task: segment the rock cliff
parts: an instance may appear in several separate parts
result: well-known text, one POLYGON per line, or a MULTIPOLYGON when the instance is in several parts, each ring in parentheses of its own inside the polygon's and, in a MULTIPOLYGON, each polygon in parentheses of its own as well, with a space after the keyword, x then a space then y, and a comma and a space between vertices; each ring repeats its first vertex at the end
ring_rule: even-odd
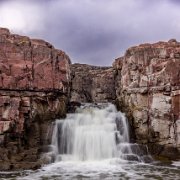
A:
POLYGON ((73 102, 111 102, 115 101, 116 96, 114 83, 115 85, 115 75, 114 77, 115 70, 111 67, 102 67, 92 66, 84 64, 72 64, 71 67, 71 90, 70 101, 73 102))
POLYGON ((119 58, 113 63, 113 67, 118 71, 116 89, 117 102, 121 110, 125 111, 129 117, 133 118, 133 128, 135 132, 137 143, 148 144, 150 150, 153 154, 165 156, 171 158, 180 158, 180 86, 180 43, 175 40, 171 40, 168 42, 160 42, 153 44, 145 44, 128 49, 123 57, 119 58))
POLYGON ((180 43, 173 39, 168 42, 160 42, 153 44, 145 44, 133 47, 128 49, 123 57, 116 59, 112 67, 100 67, 81 64, 71 64, 69 57, 63 51, 55 49, 51 44, 42 40, 33 39, 23 36, 12 34, 6 28, 0 28, 0 170, 37 168, 48 160, 43 158, 42 153, 48 151, 48 146, 51 140, 53 121, 57 118, 65 116, 68 104, 73 105, 78 105, 82 102, 109 102, 116 103, 119 109, 127 114, 131 126, 131 139, 139 143, 148 145, 152 154, 164 156, 172 159, 176 159, 180 158, 180 43))
POLYGON ((35 168, 41 165, 42 163, 41 153, 50 140, 48 136, 48 130, 50 134, 52 121, 58 117, 66 116, 66 107, 69 90, 70 70, 69 66, 70 60, 68 56, 62 51, 56 49, 50 44, 42 40, 32 39, 28 38, 28 37, 11 34, 8 29, 1 28, 0 31, 0 169, 10 169, 35 168))
POLYGON ((160 42, 153 44, 144 44, 130 48, 126 52, 124 56, 115 60, 112 67, 101 67, 79 64, 71 65, 71 96, 70 100, 73 102, 116 102, 118 108, 128 116, 130 127, 131 140, 139 143, 148 145, 150 150, 153 155, 159 155, 173 159, 180 158, 180 43, 173 39, 168 42, 160 42))

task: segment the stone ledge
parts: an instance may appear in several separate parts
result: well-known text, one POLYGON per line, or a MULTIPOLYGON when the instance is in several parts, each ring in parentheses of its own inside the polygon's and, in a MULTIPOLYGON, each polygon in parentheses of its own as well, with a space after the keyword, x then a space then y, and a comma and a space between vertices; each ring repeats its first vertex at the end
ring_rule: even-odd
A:
POLYGON ((171 94, 171 96, 176 96, 180 95, 180 90, 175 90, 177 91, 172 91, 171 94))

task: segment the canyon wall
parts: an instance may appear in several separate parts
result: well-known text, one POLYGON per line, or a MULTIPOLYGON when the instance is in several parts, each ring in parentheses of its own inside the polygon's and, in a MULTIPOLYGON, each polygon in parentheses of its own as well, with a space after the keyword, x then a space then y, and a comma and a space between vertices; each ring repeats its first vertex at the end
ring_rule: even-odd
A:
POLYGON ((154 155, 167 157, 171 159, 178 159, 180 155, 180 43, 175 40, 171 40, 168 42, 160 42, 153 44, 144 44, 130 48, 126 52, 124 56, 115 60, 112 67, 101 67, 79 64, 75 64, 71 65, 71 96, 70 100, 73 102, 109 102, 116 103, 118 109, 126 113, 129 121, 130 127, 131 140, 139 143, 148 145, 150 152, 154 155))
POLYGON ((87 102, 95 102, 93 103, 102 102, 111 102, 115 101, 116 96, 114 83, 115 85, 115 75, 114 77, 115 70, 111 67, 100 67, 83 64, 72 64, 71 67, 71 79, 70 102, 80 102, 78 103, 87 102))
POLYGON ((128 49, 123 57, 115 60, 113 66, 117 71, 117 78, 116 89, 117 103, 120 109, 125 112, 133 121, 133 128, 135 132, 136 140, 139 143, 148 145, 152 154, 165 156, 171 158, 180 158, 180 43, 175 40, 171 40, 168 42, 160 42, 153 44, 145 44, 128 49))
POLYGON ((128 49, 124 56, 115 60, 112 67, 100 67, 82 64, 71 64, 69 57, 63 51, 55 49, 51 44, 42 40, 33 39, 23 36, 12 34, 6 29, 0 28, 0 170, 37 168, 48 161, 42 156, 43 152, 47 152, 51 140, 52 128, 54 120, 65 116, 69 106, 89 102, 99 103, 100 102, 108 102, 115 103, 120 111, 125 112, 128 118, 130 126, 131 140, 143 144, 147 144, 152 155, 159 155, 167 157, 171 159, 178 159, 180 155, 180 43, 175 40, 171 40, 168 42, 160 42, 153 44, 145 44, 133 47, 128 49))
POLYGON ((50 44, 42 40, 33 39, 23 36, 12 34, 7 29, 1 28, 0 31, 0 169, 6 170, 9 169, 19 169, 38 168, 42 163, 41 152, 46 151, 46 145, 50 144, 51 140, 47 133, 51 133, 51 128, 52 122, 55 118, 62 117, 66 115, 67 104, 69 91, 70 71, 69 65, 70 61, 69 57, 62 51, 56 49, 50 44))

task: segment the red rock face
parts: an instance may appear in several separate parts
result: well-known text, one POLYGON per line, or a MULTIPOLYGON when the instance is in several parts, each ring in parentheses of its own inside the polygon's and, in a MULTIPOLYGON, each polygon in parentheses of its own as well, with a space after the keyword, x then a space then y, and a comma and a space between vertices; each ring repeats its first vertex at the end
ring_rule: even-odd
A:
MULTIPOLYGON (((62 51, 54 49, 52 45, 42 40, 33 40, 27 37, 12 34, 6 29, 0 29, 0 90, 9 90, 18 91, 22 90, 31 91, 41 91, 43 92, 56 91, 64 93, 67 93, 69 80, 69 66, 70 60, 68 56, 62 51)), ((21 106, 19 102, 24 103, 23 101, 17 98, 13 98, 1 96, 1 106, 0 121, 6 120, 7 121, 18 121, 15 119, 19 119, 19 113, 18 108, 21 106)), ((2 130, 7 128, 8 125, 1 122, 5 128, 0 127, 2 130)))
MULTIPOLYGON (((130 109, 129 110, 134 119, 134 125, 137 141, 141 143, 149 143, 151 148, 154 144, 162 145, 165 151, 160 153, 168 155, 167 149, 172 147, 180 150, 180 80, 180 43, 173 40, 166 42, 161 42, 153 44, 145 44, 127 49, 125 56, 115 62, 113 67, 122 71, 118 74, 121 78, 119 85, 117 88, 117 94, 119 101, 123 101, 123 104, 130 109)), ((173 151, 171 155, 175 152, 173 151)))
POLYGON ((54 49, 52 45, 42 40, 32 40, 27 37, 16 35, 10 34, 3 29, 1 29, 0 34, 0 89, 25 90, 38 90, 36 91, 44 90, 42 91, 56 90, 66 92, 67 85, 69 81, 69 65, 70 61, 68 56, 62 51, 54 49))
POLYGON ((38 166, 38 149, 44 142, 44 138, 51 123, 50 122, 55 118, 64 116, 66 112, 66 106, 70 77, 70 67, 69 69, 70 59, 63 51, 55 49, 51 44, 42 40, 36 40, 28 38, 28 37, 10 34, 9 30, 0 27, 0 169, 21 168, 31 168, 38 166), (29 160, 28 159, 26 167, 22 164, 26 161, 26 155, 35 159, 33 163, 28 164, 29 160), (27 153, 22 154, 22 152, 26 152, 27 149, 27 153))

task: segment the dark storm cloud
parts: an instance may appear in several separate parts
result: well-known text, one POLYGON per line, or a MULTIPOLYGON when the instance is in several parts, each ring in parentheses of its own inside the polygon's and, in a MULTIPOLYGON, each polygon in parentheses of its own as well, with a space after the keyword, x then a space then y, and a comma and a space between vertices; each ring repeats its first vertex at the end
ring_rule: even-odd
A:
POLYGON ((169 0, 169 2, 171 2, 175 3, 180 4, 180 1, 178 0, 169 0))
POLYGON ((115 57, 119 57, 130 46, 146 42, 152 42, 162 40, 167 40, 171 38, 175 38, 180 39, 180 6, 176 4, 179 2, 175 0, 151 0, 99 0, 38 0, 34 1, 20 0, 15 0, 13 1, 6 1, 2 7, 0 7, 0 26, 5 25, 17 33, 21 33, 36 37, 45 39, 53 43, 56 47, 64 50, 69 54, 73 62, 77 62, 104 65, 110 65, 115 57), (13 12, 17 15, 13 17, 13 13, 8 14, 9 10, 13 11, 14 9, 19 12, 13 12), (17 19, 11 22, 12 18, 16 18, 17 19), (5 23, 1 23, 2 19, 5 23))

